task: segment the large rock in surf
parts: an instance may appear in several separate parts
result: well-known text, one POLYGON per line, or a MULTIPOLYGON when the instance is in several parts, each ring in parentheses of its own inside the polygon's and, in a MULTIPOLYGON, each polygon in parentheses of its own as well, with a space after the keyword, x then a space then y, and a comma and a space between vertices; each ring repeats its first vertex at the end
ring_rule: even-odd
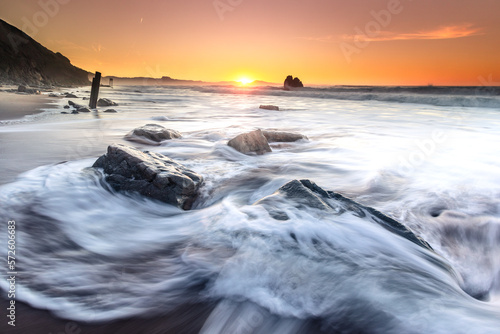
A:
POLYGON ((304 87, 303 83, 301 81, 298 77, 292 78, 294 77, 290 75, 285 79, 284 84, 284 89, 287 90, 291 90, 295 88, 300 88, 304 87))
POLYGON ((118 106, 118 104, 117 103, 110 100, 106 98, 102 98, 97 101, 97 106, 102 107, 114 106, 118 106))
POLYGON ((278 111, 281 109, 277 106, 271 105, 260 105, 259 109, 271 110, 278 111))
POLYGON ((246 154, 251 153, 255 153, 261 155, 267 152, 272 152, 272 151, 266 138, 260 129, 239 135, 228 142, 228 145, 233 148, 242 153, 246 154))
POLYGON ((318 186, 313 182, 309 180, 294 180, 284 185, 273 194, 258 201, 253 205, 263 205, 273 218, 280 220, 289 220, 288 215, 281 209, 291 204, 297 208, 302 209, 314 208, 332 215, 340 216, 344 214, 351 214, 355 216, 379 225, 388 230, 418 245, 427 249, 432 250, 431 246, 425 241, 417 236, 404 225, 372 208, 364 206, 335 192, 327 191, 318 186))
POLYGON ((262 133, 269 143, 276 142, 293 142, 304 139, 308 139, 307 137, 301 134, 297 133, 279 131, 267 130, 263 130, 262 133))
POLYGON ((161 141, 173 139, 182 137, 181 133, 172 129, 168 129, 160 125, 154 124, 147 124, 143 126, 135 129, 128 133, 125 137, 126 140, 133 141, 145 144, 152 145, 160 145, 161 141))
POLYGON ((185 210, 189 210, 197 197, 199 188, 204 179, 201 176, 162 154, 147 151, 143 152, 132 147, 119 144, 113 144, 108 147, 107 154, 103 155, 94 163, 93 167, 103 168, 106 174, 106 180, 116 191, 128 191, 137 192, 145 196, 159 200, 176 206, 185 210))

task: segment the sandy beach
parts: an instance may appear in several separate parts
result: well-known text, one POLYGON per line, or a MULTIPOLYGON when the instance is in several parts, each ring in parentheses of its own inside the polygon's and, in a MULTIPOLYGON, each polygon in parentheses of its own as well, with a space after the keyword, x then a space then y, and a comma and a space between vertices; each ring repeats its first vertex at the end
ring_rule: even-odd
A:
POLYGON ((43 95, 30 95, 14 93, 10 92, 0 91, 0 120, 10 120, 19 119, 27 115, 35 114, 41 112, 41 109, 50 108, 50 102, 54 99, 43 95))

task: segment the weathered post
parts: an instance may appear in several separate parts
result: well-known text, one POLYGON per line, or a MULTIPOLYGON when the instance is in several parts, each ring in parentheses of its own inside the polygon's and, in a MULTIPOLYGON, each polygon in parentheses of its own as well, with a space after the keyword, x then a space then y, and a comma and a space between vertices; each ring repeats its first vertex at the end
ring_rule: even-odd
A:
POLYGON ((113 88, 113 84, 114 82, 113 78, 110 78, 109 81, 109 85, 112 89, 113 88))
POLYGON ((94 109, 97 107, 97 103, 99 91, 101 77, 101 73, 100 72, 96 72, 92 82, 91 94, 89 104, 90 109, 94 109))

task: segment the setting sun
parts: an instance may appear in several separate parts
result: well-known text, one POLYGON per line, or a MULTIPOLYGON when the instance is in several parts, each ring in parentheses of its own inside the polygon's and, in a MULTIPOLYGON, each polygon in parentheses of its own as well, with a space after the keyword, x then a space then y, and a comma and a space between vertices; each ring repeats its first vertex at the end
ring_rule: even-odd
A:
POLYGON ((254 80, 244 77, 245 78, 241 78, 236 81, 240 83, 240 84, 245 85, 252 83, 254 80))

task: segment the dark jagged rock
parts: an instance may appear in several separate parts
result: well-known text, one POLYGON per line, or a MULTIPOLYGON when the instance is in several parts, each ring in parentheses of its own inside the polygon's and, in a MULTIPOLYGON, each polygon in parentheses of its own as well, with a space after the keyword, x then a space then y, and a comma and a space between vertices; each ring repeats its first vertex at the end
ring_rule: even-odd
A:
POLYGON ((106 98, 102 98, 98 100, 97 105, 97 106, 102 107, 114 106, 118 106, 118 104, 117 103, 110 100, 106 98))
POLYGON ((78 96, 74 95, 76 94, 66 93, 65 96, 67 98, 78 98, 78 96))
POLYGON ((138 142, 145 144, 154 145, 160 145, 161 141, 173 139, 177 138, 181 138, 182 136, 179 132, 171 129, 167 129, 161 125, 153 124, 147 124, 147 125, 137 128, 133 130, 125 136, 126 140, 138 142))
POLYGON ((107 109, 102 112, 109 113, 116 113, 118 112, 114 109, 107 109))
POLYGON ((314 208, 333 215, 340 216, 347 213, 379 225, 393 233, 398 235, 418 245, 427 249, 432 250, 431 246, 425 241, 417 236, 404 225, 393 219, 370 207, 364 206, 335 192, 326 191, 309 180, 294 180, 286 184, 280 188, 275 193, 256 202, 255 205, 263 205, 268 211, 272 217, 278 220, 289 220, 288 215, 280 209, 285 206, 283 201, 291 202, 294 206, 300 209, 309 208, 314 208))
POLYGON ((69 105, 66 105, 62 108, 67 109, 71 108, 70 107, 69 105))
POLYGON ((78 104, 70 100, 69 102, 68 100, 68 105, 73 107, 78 110, 79 109, 85 108, 85 106, 78 104))
POLYGON ((242 153, 246 154, 251 153, 255 153, 261 155, 267 152, 272 152, 272 151, 266 138, 260 129, 247 133, 239 135, 228 142, 228 145, 233 148, 242 153))
POLYGON ((88 108, 86 107, 80 107, 82 108, 78 108, 77 111, 78 112, 82 113, 82 112, 84 113, 88 113, 92 111, 88 108))
POLYGON ((263 130, 262 133, 269 143, 274 142, 293 142, 304 139, 308 139, 307 137, 301 134, 297 133, 285 132, 281 131, 263 130))
POLYGON ((271 105, 260 105, 259 109, 271 110, 278 111, 281 109, 277 106, 271 105))
POLYGON ((298 77, 292 78, 294 77, 290 75, 285 79, 284 84, 284 89, 286 90, 290 90, 296 88, 300 88, 304 87, 303 83, 301 81, 298 77))
POLYGON ((103 168, 106 174, 106 180, 116 191, 126 191, 137 192, 145 196, 162 201, 166 203, 174 205, 185 210, 189 210, 197 197, 199 188, 203 181, 201 176, 169 158, 161 154, 146 151, 142 152, 132 147, 119 144, 113 144, 108 147, 107 154, 102 156, 94 163, 93 167, 103 168))
POLYGON ((72 65, 68 59, 59 53, 55 53, 49 50, 34 40, 29 36, 20 30, 0 19, 0 81, 5 83, 14 84, 21 84, 34 86, 69 85, 76 85, 81 86, 90 84, 87 72, 72 65))

